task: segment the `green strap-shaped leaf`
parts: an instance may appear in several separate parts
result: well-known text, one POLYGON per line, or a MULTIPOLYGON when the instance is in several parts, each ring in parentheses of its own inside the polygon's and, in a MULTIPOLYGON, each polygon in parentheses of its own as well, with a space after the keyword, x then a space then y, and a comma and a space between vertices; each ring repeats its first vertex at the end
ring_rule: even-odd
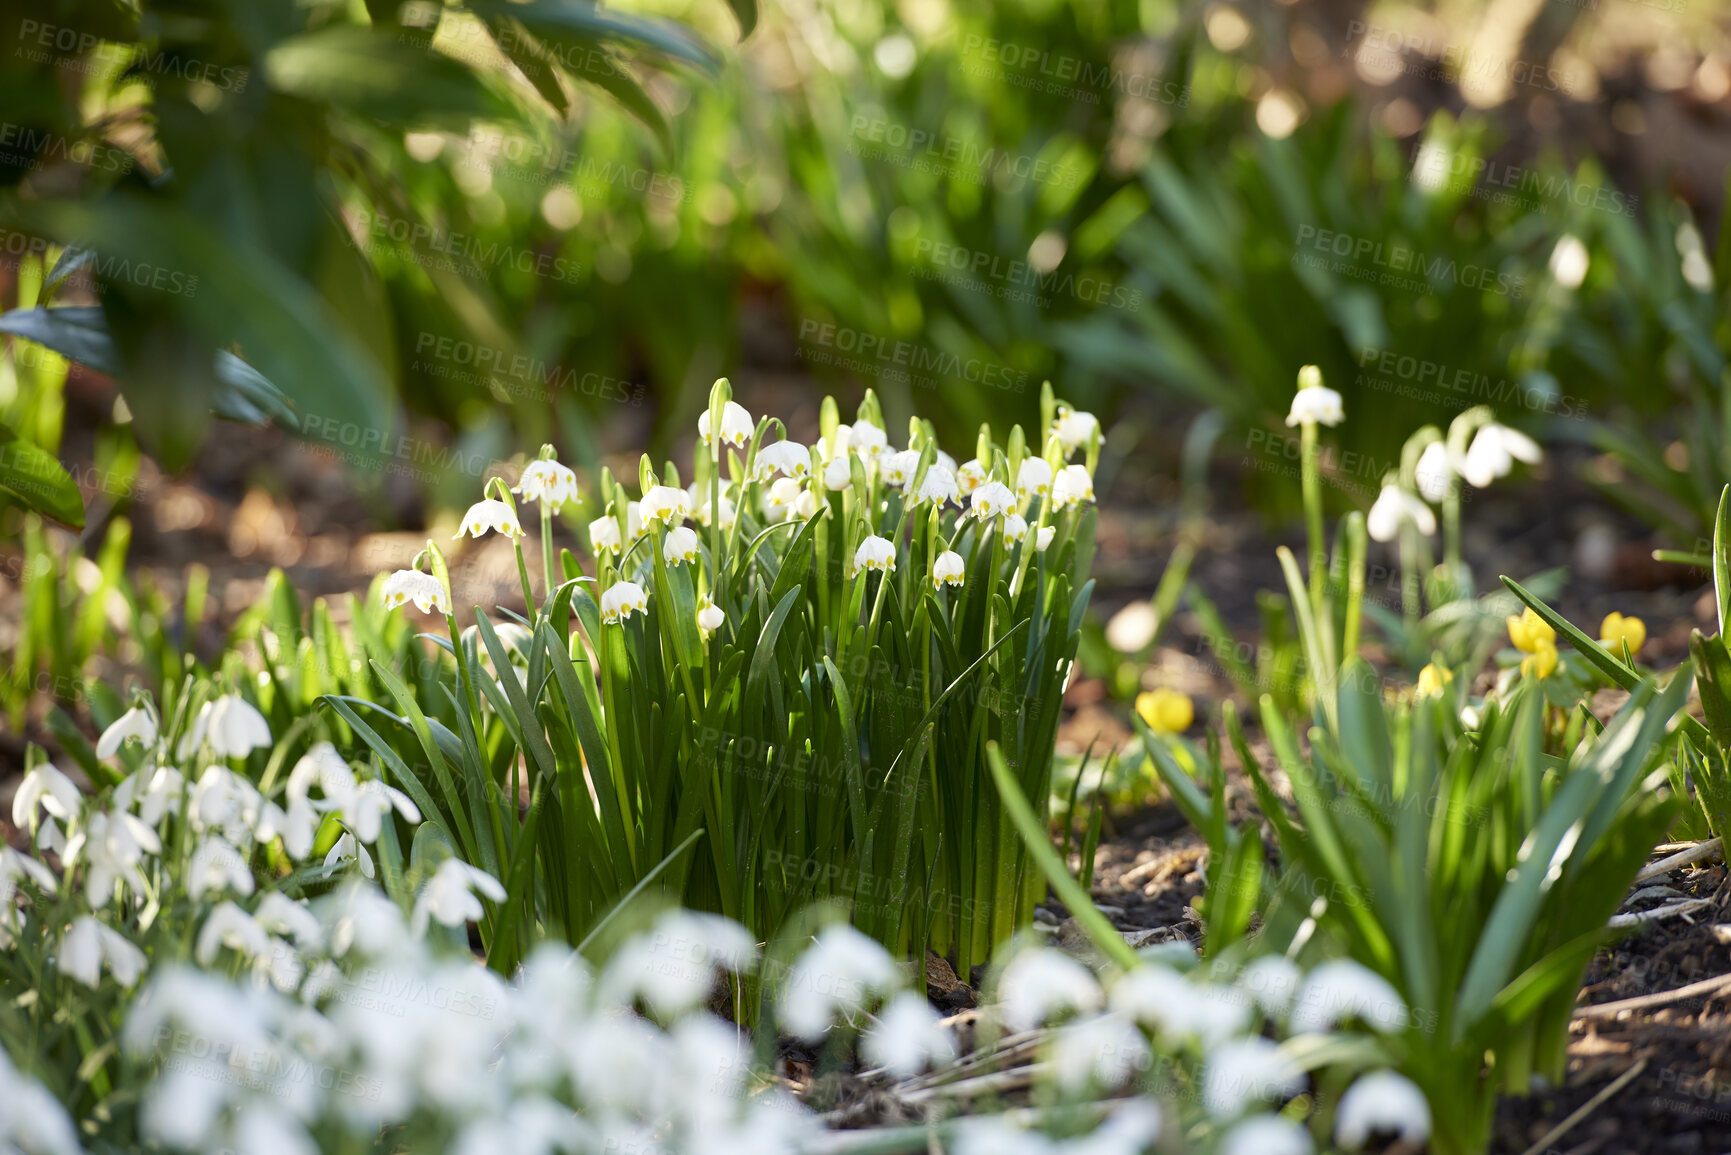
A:
POLYGON ((83 529, 84 511, 80 491, 70 475, 53 455, 18 436, 6 425, 0 423, 0 488, 14 496, 27 507, 75 528, 83 529))

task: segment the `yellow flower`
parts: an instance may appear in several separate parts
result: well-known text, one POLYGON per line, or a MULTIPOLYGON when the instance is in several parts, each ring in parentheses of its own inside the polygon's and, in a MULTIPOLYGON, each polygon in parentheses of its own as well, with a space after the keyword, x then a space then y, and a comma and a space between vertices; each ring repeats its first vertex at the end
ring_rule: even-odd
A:
POLYGON ((1137 712, 1156 734, 1177 734, 1189 729, 1194 719, 1194 708, 1191 699, 1183 693, 1164 687, 1138 694, 1135 706, 1137 712))
POLYGON ((1646 640, 1647 630, 1643 621, 1637 617, 1624 615, 1612 611, 1602 622, 1599 633, 1599 641, 1615 655, 1622 656, 1622 643, 1626 642, 1631 654, 1638 653, 1646 640))
POLYGON ((1511 615, 1507 619, 1509 633, 1514 646, 1530 654, 1536 654, 1542 648, 1548 647, 1554 650, 1556 635, 1554 628, 1529 607, 1518 617, 1511 615))
POLYGON ((1440 697, 1443 693, 1444 687, 1453 681, 1454 675, 1450 669, 1432 663, 1426 665, 1419 673, 1415 693, 1419 697, 1440 697))
POLYGON ((1548 641, 1531 650, 1530 657, 1523 659, 1520 667, 1522 675, 1542 679, 1551 675, 1556 669, 1559 659, 1555 646, 1548 641))

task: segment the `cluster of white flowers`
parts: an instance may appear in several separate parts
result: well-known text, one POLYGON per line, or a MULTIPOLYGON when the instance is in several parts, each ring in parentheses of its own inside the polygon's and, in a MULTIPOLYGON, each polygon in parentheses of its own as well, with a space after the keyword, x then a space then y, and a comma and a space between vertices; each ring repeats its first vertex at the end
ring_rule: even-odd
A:
MULTIPOLYGON (((1381 977, 1351 961, 1324 962, 1305 975, 1296 964, 1277 956, 1257 959, 1223 982, 1186 974, 1151 959, 1103 983, 1076 959, 1048 947, 1019 952, 1005 967, 999 982, 1002 1021, 1013 1032, 1046 1027, 1044 1071, 1069 1096, 1110 1094, 1124 1087, 1160 1053, 1198 1056, 1201 1074, 1199 1096, 1203 1113, 1222 1132, 1220 1150, 1228 1155, 1265 1155, 1269 1152, 1311 1153, 1315 1148, 1305 1127, 1277 1108, 1305 1089, 1309 1080, 1300 1057, 1316 1049, 1284 1044, 1268 1034, 1302 1037, 1356 1022, 1381 1035, 1405 1031, 1410 1013, 1396 991, 1381 977)), ((1380 1133, 1420 1143, 1429 1134, 1429 1114, 1423 1094, 1406 1078, 1390 1070, 1375 1070, 1357 1079, 1342 1099, 1335 1120, 1335 1142, 1344 1149, 1356 1151, 1380 1133)), ((1161 1131, 1161 1113, 1146 1101, 1127 1114, 1116 1114, 1092 1135, 1065 1143, 1050 1142, 1001 1117, 966 1121, 960 1151, 1139 1152, 1161 1131)))
MULTIPOLYGON (((587 523, 588 540, 606 581, 600 597, 602 622, 615 625, 647 611, 650 558, 639 558, 635 570, 624 564, 634 545, 646 535, 659 534, 661 561, 670 568, 695 564, 703 557, 705 539, 685 522, 731 532, 742 508, 762 514, 764 524, 808 520, 831 509, 829 499, 839 493, 880 504, 859 509, 872 524, 889 496, 897 493, 908 508, 955 509, 954 534, 968 516, 999 531, 1006 546, 1019 546, 1030 536, 1029 516, 1039 513, 1032 540, 1036 551, 1047 552, 1059 533, 1054 516, 1096 499, 1090 466, 1068 460, 1080 450, 1089 449, 1089 462, 1104 437, 1093 414, 1058 405, 1044 451, 1021 458, 1012 480, 1004 460, 960 462, 934 445, 897 449, 881 427, 862 417, 852 425, 842 424, 810 446, 785 438, 755 446, 740 477, 693 482, 689 487, 649 483, 639 499, 626 502, 622 518, 612 511, 587 523), (866 495, 854 494, 857 477, 864 478, 866 495)), ((576 475, 554 459, 551 446, 525 467, 514 493, 552 513, 577 497, 576 475)), ((719 475, 723 445, 740 451, 750 445, 760 429, 744 406, 730 399, 723 405, 720 436, 714 436, 709 409, 698 420, 699 442, 710 450, 708 467, 719 475)), ((389 609, 412 602, 423 611, 449 612, 449 592, 434 576, 412 568, 389 575, 382 592, 389 609)), ((457 537, 499 532, 517 540, 524 534, 514 508, 499 497, 485 497, 465 513, 457 537)), ((898 543, 869 531, 854 546, 849 574, 897 572, 898 543)), ((964 586, 967 563, 959 551, 947 548, 937 552, 928 575, 935 588, 964 586)), ((712 591, 699 590, 699 631, 707 639, 723 628, 728 617, 712 591)), ((488 492, 506 496, 502 482, 488 482, 488 492)))

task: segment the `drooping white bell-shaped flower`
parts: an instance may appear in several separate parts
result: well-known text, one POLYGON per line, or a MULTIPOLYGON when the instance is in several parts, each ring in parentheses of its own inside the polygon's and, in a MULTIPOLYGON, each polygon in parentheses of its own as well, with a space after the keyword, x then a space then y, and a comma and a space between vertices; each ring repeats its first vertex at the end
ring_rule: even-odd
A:
POLYGON ((604 554, 618 554, 622 547, 622 536, 617 519, 611 516, 603 516, 590 522, 588 528, 592 553, 597 556, 604 554))
POLYGON ((1357 1078, 1340 1099, 1335 1119, 1335 1140, 1345 1150, 1358 1150, 1376 1135, 1397 1136, 1403 1146, 1417 1147, 1430 1136, 1431 1113, 1424 1093, 1410 1080, 1394 1071, 1383 1070, 1370 1072, 1357 1078))
POLYGON ((1052 543, 1056 533, 1056 526, 1043 526, 1037 531, 1035 547, 1037 552, 1046 552, 1052 543))
POLYGON ((692 562, 699 556, 700 548, 698 535, 690 527, 679 525, 668 531, 663 539, 663 556, 666 564, 676 566, 692 562))
POLYGON ((846 491, 851 486, 852 476, 849 460, 845 455, 831 460, 824 466, 823 479, 826 489, 832 492, 846 491))
POLYGON ((490 874, 453 857, 442 862, 421 892, 412 915, 411 924, 416 934, 422 933, 429 917, 447 927, 460 927, 469 921, 479 922, 485 916, 479 895, 501 903, 506 897, 505 887, 490 874))
POLYGON ((147 962, 145 954, 125 936, 90 915, 84 915, 74 920, 62 939, 57 962, 61 972, 93 989, 99 987, 101 971, 104 965, 122 987, 130 988, 136 983, 147 962))
POLYGON ((1059 411, 1054 430, 1064 448, 1066 455, 1087 444, 1099 428, 1098 420, 1092 413, 1066 408, 1059 411))
POLYGON ((34 767, 25 775, 14 795, 11 812, 13 825, 24 829, 33 826, 38 808, 51 817, 68 820, 79 811, 82 796, 74 783, 62 772, 51 764, 45 762, 34 767))
POLYGON ((577 500, 578 490, 576 475, 572 470, 553 459, 536 459, 526 466, 517 486, 512 489, 526 500, 542 503, 549 513, 557 514, 566 503, 577 500))
POLYGON ((868 570, 892 574, 896 568, 896 546, 882 536, 872 535, 865 538, 856 550, 853 561, 853 568, 855 573, 868 570))
POLYGON ((1299 374, 1299 386, 1293 398, 1286 423, 1290 427, 1313 423, 1330 426, 1338 425, 1344 418, 1342 397, 1338 392, 1325 386, 1319 369, 1312 364, 1302 368, 1299 374))
POLYGON ((189 728, 178 748, 179 758, 186 759, 208 741, 212 752, 219 758, 244 758, 254 749, 271 747, 272 739, 268 724, 258 710, 238 695, 227 694, 205 703, 189 728))
POLYGON ((934 562, 932 580, 934 587, 940 587, 945 584, 959 586, 964 583, 965 567, 963 558, 955 551, 944 551, 934 562))
POLYGON ((811 467, 810 450, 805 446, 791 440, 783 440, 759 449, 753 464, 754 480, 761 482, 779 474, 798 479, 802 479, 809 475, 811 467))
POLYGON ((919 479, 917 487, 912 487, 912 503, 916 506, 932 502, 941 510, 945 505, 953 502, 959 504, 960 490, 953 470, 939 462, 934 461, 928 468, 923 478, 919 479))
POLYGON ((458 532, 452 536, 454 541, 466 536, 479 538, 492 530, 513 538, 521 537, 524 532, 513 509, 506 502, 489 498, 476 503, 465 513, 458 532))
POLYGON ((97 758, 104 759, 111 757, 118 752, 123 742, 129 739, 136 739, 142 746, 149 747, 157 740, 157 723, 150 712, 142 706, 135 706, 126 711, 103 731, 99 738, 96 748, 97 758))
POLYGON ((848 446, 851 451, 866 460, 875 460, 887 450, 887 436, 884 430, 868 422, 858 420, 849 431, 848 446))
MULTIPOLYGON (((723 410, 720 441, 736 448, 743 448, 749 441, 756 427, 749 412, 737 402, 727 401, 723 410)), ((698 430, 700 439, 706 447, 713 444, 709 411, 707 407, 699 417, 698 430)))
POLYGON ((725 614, 713 601, 709 594, 701 596, 696 616, 698 625, 704 636, 712 634, 725 623, 725 614))
POLYGON ((1025 518, 1019 513, 1012 513, 1003 518, 1001 530, 1003 540, 1006 545, 1018 545, 1026 539, 1029 529, 1029 525, 1025 518))
POLYGON ((1422 452, 1415 468, 1415 483, 1420 494, 1427 502, 1440 503, 1446 499, 1451 488, 1454 475, 1454 466, 1444 442, 1432 441, 1422 452))
POLYGON ((1009 487, 1000 482, 988 481, 973 490, 970 500, 970 511, 974 517, 984 520, 999 518, 1016 512, 1016 497, 1009 487))
POLYGON ((924 996, 905 991, 895 995, 877 1016, 877 1021, 862 1039, 862 1051, 867 1061, 882 1068, 894 1078, 908 1078, 918 1074, 932 1064, 941 1064, 953 1060, 958 1052, 954 1031, 942 1025, 942 1019, 924 996))
POLYGON ((903 489, 912 481, 919 462, 920 452, 912 448, 898 452, 886 453, 880 460, 880 468, 885 485, 903 489))
POLYGON ((387 578, 382 588, 382 599, 386 609, 394 609, 411 602, 422 612, 436 611, 447 614, 451 612, 450 602, 443 586, 434 575, 411 569, 397 570, 387 578))
POLYGON ((689 496, 684 489, 663 485, 655 485, 644 494, 641 503, 642 516, 646 522, 658 522, 667 526, 675 525, 690 517, 689 496))
POLYGON ((1535 441, 1523 433, 1504 425, 1492 423, 1479 429, 1458 468, 1460 475, 1475 487, 1484 488, 1510 472, 1515 460, 1537 465, 1543 458, 1542 450, 1535 441))
POLYGON ((1389 542, 1398 537, 1402 524, 1411 523, 1424 536, 1434 535, 1437 527, 1434 513, 1425 502, 1395 485, 1384 485, 1366 518, 1366 528, 1371 539, 1381 542, 1389 542))
POLYGON ((1030 502, 1035 496, 1045 497, 1051 492, 1054 477, 1052 468, 1044 459, 1032 456, 1023 460, 1018 470, 1017 481, 1017 496, 1023 502, 1030 502))
POLYGON ((1052 484, 1051 500, 1054 510, 1062 510, 1081 503, 1095 501, 1095 496, 1092 478, 1085 465, 1072 464, 1059 471, 1052 484))
POLYGON ((632 582, 623 581, 613 584, 603 595, 601 601, 602 621, 608 624, 619 623, 636 613, 645 613, 647 608, 647 595, 641 586, 632 582))

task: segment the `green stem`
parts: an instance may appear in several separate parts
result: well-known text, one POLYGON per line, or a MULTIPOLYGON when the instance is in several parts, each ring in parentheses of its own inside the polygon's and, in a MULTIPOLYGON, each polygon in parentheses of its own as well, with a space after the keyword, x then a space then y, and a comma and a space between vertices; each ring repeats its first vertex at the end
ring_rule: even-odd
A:
POLYGON ((1302 425, 1302 466, 1301 475, 1309 553, 1309 590, 1312 612, 1319 613, 1326 580, 1327 565, 1325 544, 1322 495, 1320 489, 1318 427, 1315 421, 1305 421, 1302 425))

